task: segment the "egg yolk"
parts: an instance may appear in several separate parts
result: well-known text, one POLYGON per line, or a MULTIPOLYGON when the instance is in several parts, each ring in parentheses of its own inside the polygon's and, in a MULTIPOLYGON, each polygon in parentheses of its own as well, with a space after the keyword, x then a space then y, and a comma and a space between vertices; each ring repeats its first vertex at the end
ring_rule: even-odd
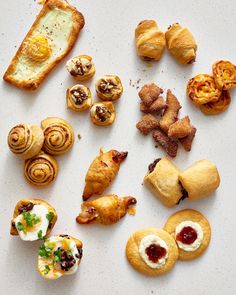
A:
POLYGON ((27 57, 37 62, 42 62, 46 60, 50 57, 52 51, 50 47, 49 43, 46 37, 42 35, 37 35, 35 36, 30 38, 27 44, 26 49, 26 53, 27 57))

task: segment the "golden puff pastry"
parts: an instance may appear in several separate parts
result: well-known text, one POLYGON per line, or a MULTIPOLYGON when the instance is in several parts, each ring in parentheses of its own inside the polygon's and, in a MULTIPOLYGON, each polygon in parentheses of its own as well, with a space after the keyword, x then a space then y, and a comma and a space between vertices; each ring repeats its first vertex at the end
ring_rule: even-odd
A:
POLYGON ((42 238, 49 235, 53 228, 57 220, 57 215, 56 211, 50 204, 43 200, 37 199, 23 199, 18 201, 15 207, 11 221, 10 234, 14 236, 21 234, 23 229, 25 234, 26 235, 22 235, 24 240, 34 240, 42 238), (19 217, 21 217, 21 222, 19 221, 19 217), (41 234, 37 234, 41 231, 41 234), (34 218, 36 215, 37 219, 34 218))
POLYGON ((16 155, 23 159, 28 159, 38 154, 40 151, 43 145, 44 140, 44 136, 43 132, 41 128, 35 125, 24 124, 21 124, 14 126, 10 131, 8 135, 8 145, 10 150, 16 155))
POLYGON ((170 216, 164 226, 163 229, 169 233, 175 239, 179 249, 179 260, 191 260, 196 258, 203 254, 203 253, 207 248, 210 242, 211 238, 211 228, 209 223, 207 219, 199 212, 195 210, 190 209, 186 209, 177 212, 170 216))
POLYGON ((99 198, 95 200, 89 201, 84 202, 81 206, 81 213, 77 216, 76 221, 80 224, 84 224, 99 223, 105 225, 109 225, 117 222, 129 212, 130 206, 136 205, 137 200, 133 197, 129 196, 125 197, 119 197, 115 195, 108 195, 99 198))
POLYGON ((135 30, 135 37, 136 47, 138 55, 142 57, 147 60, 154 60, 159 61, 161 58, 165 48, 166 44, 164 33, 161 31, 156 22, 157 21, 151 20, 144 20, 139 23, 135 30))
POLYGON ((50 184, 50 183, 54 181, 57 176, 59 167, 56 159, 50 155, 46 154, 42 152, 40 153, 34 157, 25 161, 24 168, 24 174, 26 179, 32 184, 38 186, 45 186, 50 184))
POLYGON ((49 154, 54 155, 60 155, 64 153, 65 153, 71 149, 74 143, 74 132, 72 126, 65 120, 60 118, 54 117, 50 117, 45 119, 40 123, 44 132, 45 139, 44 141, 43 150, 49 154))
POLYGON ((85 185, 83 193, 83 200, 87 200, 90 197, 95 194, 101 195, 105 190, 112 182, 116 176, 119 170, 121 164, 126 158, 129 152, 120 152, 116 150, 111 150, 104 153, 103 150, 100 150, 100 154, 94 159, 89 168, 86 175, 85 180, 85 185))
POLYGON ((179 174, 182 172, 167 158, 160 159, 156 159, 153 163, 149 165, 149 172, 144 178, 144 182, 147 187, 153 192, 155 196, 159 198, 162 203, 167 207, 172 207, 179 203, 182 197, 183 193, 181 187, 179 183, 179 174))
POLYGON ((213 192, 217 189, 220 184, 220 177, 217 168, 213 163, 208 160, 201 160, 196 162, 190 167, 179 174, 179 179, 182 185, 186 191, 188 195, 189 200, 194 200, 199 199, 213 192))
POLYGON ((105 101, 112 101, 116 100, 120 98, 123 92, 123 88, 122 83, 119 77, 115 75, 106 75, 97 80, 97 81, 95 85, 95 89, 97 94, 99 98, 105 101))
POLYGON ((168 48, 171 53, 176 59, 179 63, 184 64, 189 64, 194 62, 196 58, 197 44, 191 32, 185 27, 184 27, 178 23, 171 24, 168 28, 167 32, 165 34, 167 45, 168 48))
POLYGON ((95 72, 95 67, 93 62, 92 61, 92 57, 91 57, 87 55, 80 55, 69 60, 66 65, 68 71, 75 79, 79 81, 83 81, 88 80, 94 76, 95 72))
POLYGON ((67 101, 67 107, 72 110, 77 112, 81 112, 90 108, 92 104, 92 96, 91 92, 89 88, 83 85, 79 84, 77 84, 72 87, 67 89, 66 99, 67 101))
POLYGON ((227 90, 223 90, 220 97, 217 101, 213 102, 208 102, 210 103, 200 105, 199 107, 202 113, 203 113, 206 115, 216 115, 221 113, 227 110, 231 102, 231 99, 230 94, 227 90))
POLYGON ((179 253, 178 248, 173 237, 167 232, 162 229, 154 228, 144 228, 137 231, 131 235, 127 242, 126 247, 126 255, 129 262, 137 271, 150 276, 158 276, 163 274, 171 270, 174 266, 178 258, 179 253))
POLYGON ((100 126, 107 126, 112 125, 116 117, 116 113, 114 104, 112 102, 106 101, 104 102, 98 102, 93 104, 90 110, 90 117, 93 123, 94 124, 100 126))
POLYGON ((229 61, 225 61, 221 60, 216 62, 212 65, 213 75, 216 84, 219 89, 228 90, 232 88, 236 87, 236 66, 229 61))
POLYGON ((215 81, 213 77, 209 75, 205 74, 199 74, 188 81, 187 88, 187 94, 191 101, 197 106, 211 102, 215 102, 219 99, 221 94, 221 90, 218 89, 215 83, 215 81))

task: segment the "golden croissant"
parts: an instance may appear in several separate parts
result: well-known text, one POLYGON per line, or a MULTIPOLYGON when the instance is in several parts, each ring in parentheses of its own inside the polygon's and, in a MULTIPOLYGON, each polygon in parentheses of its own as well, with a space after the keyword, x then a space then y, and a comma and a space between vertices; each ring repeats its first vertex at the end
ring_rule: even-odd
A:
POLYGON ((89 201, 84 202, 81 206, 81 213, 77 216, 76 220, 79 224, 83 224, 98 223, 105 225, 109 225, 118 222, 121 218, 125 216, 130 206, 135 205, 137 201, 134 197, 129 196, 125 197, 119 197, 115 195, 109 195, 101 197, 95 200, 89 201))
POLYGON ((111 183, 114 179, 118 172, 121 164, 126 158, 129 152, 120 152, 116 150, 111 150, 104 153, 101 149, 99 154, 94 160, 91 164, 87 172, 85 180, 85 185, 83 193, 83 200, 87 200, 90 197, 95 194, 101 195, 105 190, 111 183))

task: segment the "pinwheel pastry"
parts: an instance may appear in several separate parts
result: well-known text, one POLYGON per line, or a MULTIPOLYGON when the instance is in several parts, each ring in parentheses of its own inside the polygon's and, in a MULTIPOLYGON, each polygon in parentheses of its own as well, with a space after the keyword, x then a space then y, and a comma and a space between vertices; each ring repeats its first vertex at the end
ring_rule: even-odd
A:
POLYGON ((52 280, 57 279, 64 275, 70 275, 76 273, 82 257, 83 251, 83 245, 81 241, 73 237, 66 234, 62 234, 60 235, 52 236, 45 240, 43 244, 38 248, 38 270, 41 275, 46 279, 52 280))
POLYGON ((210 242, 211 236, 211 229, 210 225, 208 221, 200 212, 190 209, 184 209, 186 210, 179 211, 170 216, 164 226, 164 230, 168 232, 175 240, 178 246, 179 250, 179 259, 184 260, 191 260, 196 258, 202 254, 207 248, 210 242))
POLYGON ((142 57, 147 60, 154 60, 158 61, 160 60, 166 45, 165 37, 163 32, 161 31, 156 22, 157 21, 151 20, 144 20, 139 23, 135 30, 135 37, 136 47, 138 55, 142 57))
POLYGON ((26 179, 32 184, 38 186, 46 186, 53 182, 57 176, 59 167, 57 162, 55 158, 50 155, 46 154, 42 152, 37 155, 36 156, 25 161, 24 168, 24 174, 26 179))
POLYGON ((95 85, 95 89, 97 94, 99 98, 105 101, 112 101, 116 100, 120 98, 123 92, 123 87, 121 81, 119 77, 115 75, 106 75, 97 80, 97 81, 95 85))
POLYGON ((18 201, 15 207, 13 215, 11 222, 10 234, 15 236, 19 235, 22 240, 27 241, 34 241, 39 239, 43 239, 44 237, 49 235, 55 224, 57 220, 57 214, 54 208, 50 204, 45 201, 37 199, 23 199, 18 201))
POLYGON ((77 216, 76 221, 80 224, 84 224, 99 223, 105 225, 109 225, 117 222, 128 213, 131 206, 135 205, 137 201, 134 197, 129 196, 125 197, 119 197, 115 195, 108 195, 99 198, 95 200, 89 201, 84 202, 81 206, 81 213, 77 216))
POLYGON ((114 120, 115 120, 116 116, 115 108, 113 103, 108 101, 104 101, 106 102, 98 102, 93 104, 90 111, 90 117, 92 121, 95 125, 102 126, 108 126, 112 124, 113 124, 114 120))
POLYGON ((213 77, 209 75, 205 74, 199 74, 188 81, 187 88, 187 94, 191 101, 197 106, 211 102, 215 102, 219 99, 221 94, 221 90, 218 89, 215 83, 215 81, 213 77))
POLYGON ((74 142, 74 132, 72 126, 66 121, 62 119, 55 117, 50 117, 45 119, 40 123, 44 132, 45 139, 44 141, 43 150, 49 154, 54 155, 60 155, 70 150, 74 142))
POLYGON ((114 179, 119 171, 120 165, 126 158, 129 152, 120 152, 116 150, 111 150, 104 153, 101 149, 99 154, 94 160, 90 166, 87 172, 85 180, 85 185, 83 193, 83 200, 87 200, 90 197, 95 194, 101 195, 114 179))
POLYGON ((231 102, 231 98, 229 92, 226 90, 222 90, 222 92, 219 99, 218 100, 214 102, 210 102, 206 104, 203 104, 199 106, 200 110, 206 115, 216 115, 226 111, 229 106, 231 102))
POLYGON ((197 45, 195 40, 191 32, 185 27, 184 27, 178 23, 171 24, 168 28, 167 32, 165 34, 167 45, 168 48, 171 53, 176 59, 179 63, 184 64, 189 64, 194 62, 196 57, 197 45))
POLYGON ((93 62, 92 61, 92 57, 91 57, 87 55, 80 55, 69 60, 66 65, 68 71, 75 79, 79 81, 83 81, 88 80, 94 76, 95 72, 95 67, 93 62))
POLYGON ((83 85, 79 84, 77 84, 72 87, 67 89, 66 99, 67 101, 67 107, 72 110, 77 112, 81 112, 91 107, 92 103, 92 96, 89 88, 83 85))
POLYGON ((154 228, 145 228, 139 230, 132 234, 128 240, 126 247, 126 255, 128 260, 133 267, 138 271, 146 275, 152 276, 156 276, 161 275, 171 270, 174 266, 178 258, 179 253, 178 248, 174 239, 170 234, 162 229, 154 228))
POLYGON ((24 124, 21 124, 14 126, 10 131, 8 135, 8 145, 10 150, 16 155, 23 159, 28 159, 38 154, 40 151, 43 145, 44 140, 44 136, 43 132, 41 128, 35 125, 24 124))
POLYGON ((84 25, 84 16, 65 0, 47 0, 28 33, 27 34, 19 48, 16 54, 4 75, 4 80, 20 88, 31 90, 37 89, 47 75, 71 50, 80 32, 84 25))
POLYGON ((213 75, 216 84, 219 89, 228 90, 232 88, 236 87, 236 66, 229 61, 225 61, 221 60, 216 62, 212 65, 213 75))

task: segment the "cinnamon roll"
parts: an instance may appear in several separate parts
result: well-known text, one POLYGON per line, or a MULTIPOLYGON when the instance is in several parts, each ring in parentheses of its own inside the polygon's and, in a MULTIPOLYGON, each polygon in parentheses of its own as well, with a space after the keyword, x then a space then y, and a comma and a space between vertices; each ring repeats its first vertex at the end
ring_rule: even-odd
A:
POLYGON ((228 90, 232 88, 236 87, 236 66, 229 61, 225 61, 221 60, 216 62, 212 65, 213 75, 216 84, 219 89, 228 90))
POLYGON ((67 104, 68 108, 72 110, 77 112, 81 112, 91 107, 92 103, 92 96, 89 88, 83 85, 79 84, 77 84, 72 87, 67 89, 67 96, 66 94, 67 104))

